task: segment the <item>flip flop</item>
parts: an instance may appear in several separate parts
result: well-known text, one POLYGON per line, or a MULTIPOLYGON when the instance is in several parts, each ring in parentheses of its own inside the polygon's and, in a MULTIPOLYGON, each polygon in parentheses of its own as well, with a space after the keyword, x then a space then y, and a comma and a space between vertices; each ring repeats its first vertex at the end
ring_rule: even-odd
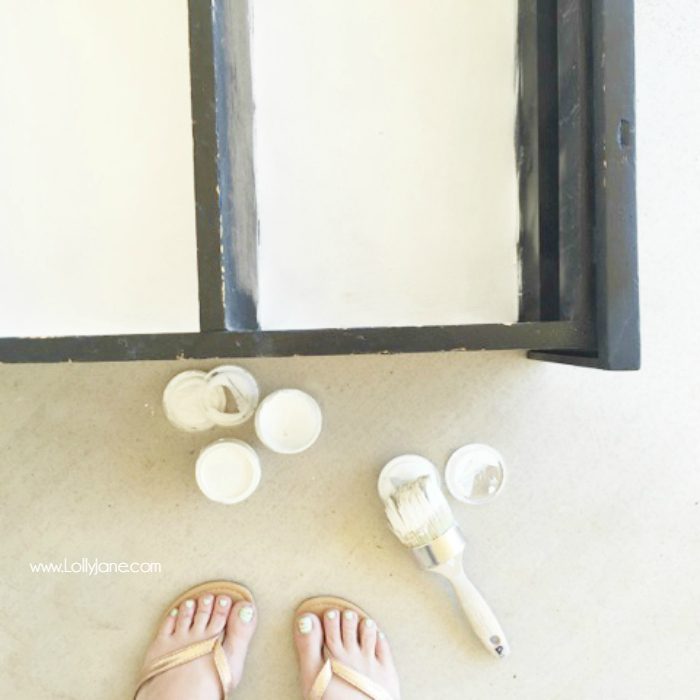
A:
MULTIPOLYGON (((147 682, 169 670, 188 663, 212 653, 215 666, 222 688, 222 698, 226 700, 231 690, 232 678, 228 662, 222 647, 221 642, 224 631, 212 638, 195 643, 152 660, 143 670, 134 694, 134 698, 147 682)), ((250 602, 254 600, 251 592, 242 585, 226 581, 214 581, 195 586, 181 595, 170 605, 160 621, 159 628, 164 623, 171 610, 178 608, 185 600, 194 599, 205 593, 215 595, 228 595, 232 600, 233 604, 243 600, 250 602)))
MULTIPOLYGON (((322 700, 334 676, 336 676, 363 693, 372 700, 395 700, 387 690, 366 676, 333 658, 328 648, 324 646, 325 663, 311 687, 307 700, 322 700)), ((313 614, 322 619, 328 609, 351 610, 355 612, 361 620, 371 617, 363 609, 351 602, 341 598, 329 596, 321 596, 305 600, 296 611, 296 615, 313 614)))

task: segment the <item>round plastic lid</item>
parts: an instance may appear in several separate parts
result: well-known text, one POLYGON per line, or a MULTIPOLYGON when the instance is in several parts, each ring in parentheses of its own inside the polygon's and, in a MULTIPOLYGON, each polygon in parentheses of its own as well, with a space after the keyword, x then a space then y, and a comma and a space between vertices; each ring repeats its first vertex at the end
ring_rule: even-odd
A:
POLYGON ((454 452, 448 461, 445 472, 445 480, 448 488, 453 497, 462 502, 474 505, 481 505, 495 498, 500 492, 505 482, 506 472, 504 460, 500 453, 490 446, 479 444, 471 444, 463 447, 454 452))
POLYGON ((321 434, 323 419, 321 409, 314 398, 302 391, 295 389, 283 389, 273 393, 264 399, 258 408, 255 419, 256 432, 262 443, 275 452, 283 454, 296 454, 304 451, 313 445, 321 434))
POLYGON ((205 372, 192 370, 183 372, 172 378, 164 390, 163 399, 163 408, 166 415, 171 424, 181 430, 193 432, 207 430, 214 427, 215 423, 207 412, 207 407, 220 411, 224 410, 226 406, 226 397, 224 391, 221 387, 208 388, 207 376, 205 372))
POLYGON ((402 485, 415 480, 423 476, 432 476, 440 483, 439 473, 435 465, 427 459, 418 455, 409 454, 396 457, 386 464, 379 475, 377 488, 380 498, 386 503, 396 489, 402 485))
POLYGON ((239 366, 226 365, 214 369, 206 375, 207 395, 213 394, 215 396, 220 393, 224 393, 224 404, 223 408, 217 400, 204 400, 205 409, 208 417, 215 425, 229 427, 237 426, 247 421, 254 413, 259 401, 259 389, 256 381, 252 374, 239 366), (231 394, 235 403, 235 411, 226 410, 226 391, 231 394))
POLYGON ((223 439, 203 448, 197 460, 195 473, 197 483, 203 494, 213 501, 224 504, 235 504, 247 499, 258 487, 261 476, 260 462, 257 454, 250 445, 242 441, 231 439, 223 439))

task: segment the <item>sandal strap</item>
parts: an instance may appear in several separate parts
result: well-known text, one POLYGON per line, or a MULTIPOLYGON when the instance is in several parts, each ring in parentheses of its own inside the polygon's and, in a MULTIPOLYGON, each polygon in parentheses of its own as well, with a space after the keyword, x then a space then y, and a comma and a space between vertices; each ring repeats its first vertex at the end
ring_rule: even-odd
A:
POLYGON ((213 651, 213 658, 222 688, 224 700, 228 697, 233 688, 233 680, 229 664, 221 643, 220 639, 217 638, 213 651))
POLYGON ((369 678, 335 659, 328 657, 325 663, 314 682, 307 700, 322 700, 332 680, 334 675, 354 687, 372 700, 394 700, 390 694, 381 686, 369 678))
POLYGON ((212 653, 217 674, 221 684, 224 700, 227 698, 232 686, 232 678, 229 664, 221 644, 221 634, 215 637, 201 641, 154 659, 144 670, 138 683, 134 697, 138 694, 143 685, 154 678, 172 669, 191 662, 212 653))

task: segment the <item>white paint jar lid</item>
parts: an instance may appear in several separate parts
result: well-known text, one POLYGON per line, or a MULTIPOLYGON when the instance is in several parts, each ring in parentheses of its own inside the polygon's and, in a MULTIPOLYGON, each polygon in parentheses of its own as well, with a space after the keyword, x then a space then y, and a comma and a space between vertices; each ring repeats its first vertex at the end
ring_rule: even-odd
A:
POLYGON ((222 439, 204 448, 197 459, 195 472, 197 484, 204 495, 211 500, 223 504, 236 504, 250 497, 259 485, 261 477, 261 469, 259 457, 253 448, 243 441, 232 439, 222 439))
POLYGON ((186 371, 175 376, 167 385, 163 395, 163 407, 168 420, 176 427, 182 430, 193 432, 208 430, 216 426, 231 427, 239 425, 250 419, 254 413, 259 401, 259 390, 255 378, 245 369, 235 366, 221 366, 207 373, 200 371, 186 371), (233 411, 227 409, 228 402, 227 393, 233 397, 235 407, 233 411))
POLYGON ((206 375, 207 393, 215 395, 219 392, 224 392, 224 407, 220 406, 215 400, 204 400, 204 406, 208 417, 215 425, 229 427, 240 425, 252 417, 258 405, 259 399, 259 390, 257 382, 251 373, 241 367, 229 365, 225 365, 214 369, 206 375), (232 411, 225 410, 226 404, 226 391, 231 394, 235 402, 236 410, 232 411))
POLYGON ((256 413, 255 420, 256 433, 263 444, 273 451, 283 454, 296 454, 305 451, 315 443, 321 433, 323 421, 321 409, 316 400, 308 394, 297 389, 282 389, 271 394, 262 401, 256 413))
POLYGON ((166 416, 173 426, 181 430, 192 432, 203 431, 214 427, 215 423, 207 412, 207 405, 213 410, 222 411, 226 406, 226 397, 223 389, 219 387, 208 391, 207 373, 200 371, 191 370, 183 372, 172 378, 164 390, 163 399, 163 408, 166 416))
POLYGON ((460 448, 454 452, 448 461, 445 472, 445 480, 448 488, 453 497, 462 502, 473 505, 480 505, 488 502, 495 498, 501 491, 506 479, 506 469, 504 460, 500 453, 490 446, 479 444, 471 444, 460 448))
POLYGON ((395 458, 385 465, 379 476, 377 486, 379 495, 383 502, 387 501, 400 486, 418 479, 424 476, 432 476, 439 485, 440 476, 437 468, 431 461, 419 455, 407 454, 395 458))

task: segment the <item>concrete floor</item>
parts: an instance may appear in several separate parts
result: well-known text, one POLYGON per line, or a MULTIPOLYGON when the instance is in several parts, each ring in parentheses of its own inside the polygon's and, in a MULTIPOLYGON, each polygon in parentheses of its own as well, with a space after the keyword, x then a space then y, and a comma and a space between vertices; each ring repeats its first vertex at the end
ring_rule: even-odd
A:
POLYGON ((289 385, 307 389, 323 403, 327 427, 315 449, 303 456, 281 458, 261 449, 264 477, 260 490, 246 504, 230 507, 212 505, 196 491, 192 464, 199 447, 223 434, 252 439, 251 429, 195 436, 178 433, 167 424, 158 404, 170 376, 187 367, 211 367, 217 362, 0 367, 0 481, 2 488, 0 567, 0 696, 37 699, 128 698, 142 654, 161 609, 182 589, 201 580, 222 577, 244 581, 256 593, 262 621, 238 698, 298 698, 290 630, 293 606, 305 596, 328 591, 348 596, 372 611, 393 642, 407 700, 480 698, 656 700, 697 695, 700 630, 700 450, 697 434, 700 411, 700 381, 696 355, 700 343, 697 262, 700 257, 700 218, 689 208, 700 188, 700 139, 687 125, 700 122, 700 99, 684 92, 700 64, 693 36, 700 12, 693 2, 647 0, 639 5, 640 137, 640 205, 644 370, 636 374, 612 374, 533 363, 514 353, 245 361, 266 391, 289 385), (510 466, 508 487, 496 502, 480 509, 454 506, 468 539, 467 567, 498 613, 514 647, 511 659, 492 662, 472 639, 440 581, 420 572, 386 529, 374 482, 382 463, 399 452, 417 451, 442 465, 453 447, 475 440, 491 443, 504 453, 510 466), (30 573, 30 562, 82 559, 161 562, 163 573, 90 576, 30 573), (677 111, 668 129, 668 105, 677 111))

